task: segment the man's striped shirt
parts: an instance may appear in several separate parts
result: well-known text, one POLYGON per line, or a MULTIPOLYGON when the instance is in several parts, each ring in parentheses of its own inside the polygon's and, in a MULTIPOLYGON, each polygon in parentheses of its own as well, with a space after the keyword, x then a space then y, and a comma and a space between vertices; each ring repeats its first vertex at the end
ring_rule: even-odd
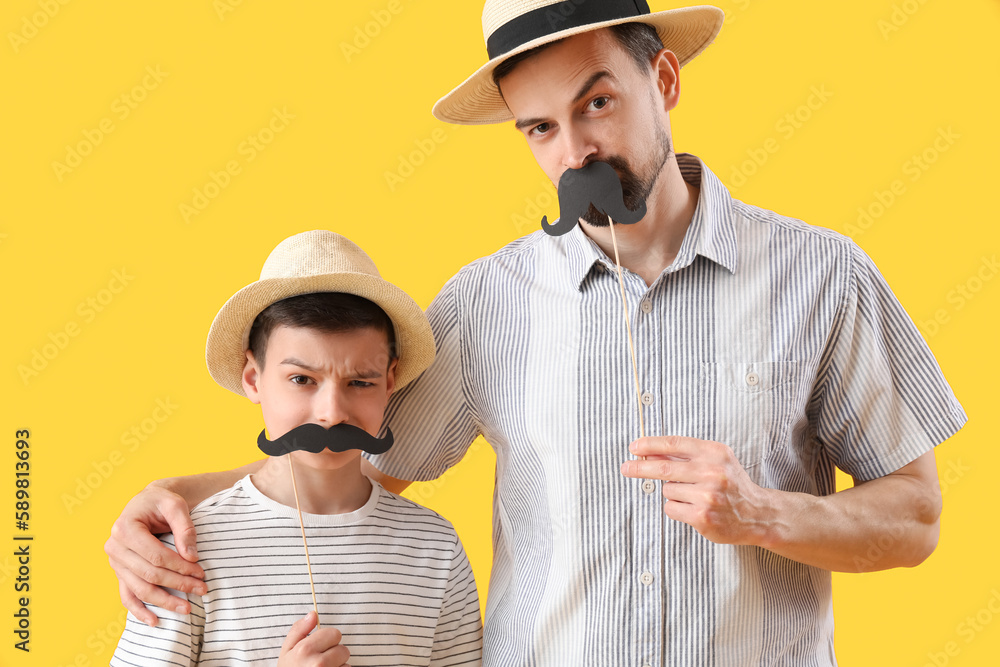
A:
MULTIPOLYGON (((559 238, 535 232, 464 268, 446 284, 428 310, 439 352, 430 370, 393 398, 388 422, 402 445, 372 460, 386 474, 409 480, 433 480, 461 459, 477 435, 483 435, 497 453, 494 511, 494 561, 486 612, 484 665, 692 665, 834 665, 831 574, 755 547, 712 544, 687 525, 665 518, 659 482, 624 478, 619 469, 639 431, 637 401, 614 263, 578 228, 559 238)), ((638 357, 646 435, 678 435, 721 442, 731 447, 756 484, 822 496, 835 492, 835 467, 864 482, 893 472, 953 435, 966 419, 929 349, 869 258, 853 242, 839 234, 733 200, 716 176, 691 155, 678 155, 683 177, 700 190, 696 210, 675 261, 649 286, 637 275, 625 270, 625 288, 638 357)))

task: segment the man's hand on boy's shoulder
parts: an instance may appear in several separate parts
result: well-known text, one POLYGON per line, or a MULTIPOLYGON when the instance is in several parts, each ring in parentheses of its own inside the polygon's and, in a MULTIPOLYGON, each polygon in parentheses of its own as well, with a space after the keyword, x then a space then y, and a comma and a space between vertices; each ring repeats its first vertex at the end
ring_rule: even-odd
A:
POLYGON ((309 634, 316 627, 318 619, 316 611, 310 611, 305 617, 293 624, 282 646, 277 667, 340 667, 346 665, 351 652, 341 644, 342 635, 340 631, 331 627, 323 627, 309 634))
POLYGON ((196 533, 184 498, 154 483, 130 500, 112 527, 111 536, 105 545, 105 551, 119 581, 119 590, 122 603, 137 618, 148 625, 156 626, 157 616, 146 608, 143 602, 182 613, 190 613, 190 603, 168 593, 162 587, 169 588, 201 596, 205 591, 204 572, 197 562, 196 533), (154 536, 163 533, 174 533, 177 554, 154 536))
POLYGON ((256 473, 263 464, 260 459, 233 470, 200 474, 154 481, 129 501, 112 527, 111 536, 104 546, 110 564, 119 581, 119 590, 122 604, 140 620, 150 626, 157 625, 157 617, 144 606, 144 602, 182 613, 190 613, 190 606, 187 601, 169 594, 161 586, 190 594, 201 595, 205 594, 204 572, 197 563, 196 532, 188 510, 216 493, 231 486, 246 475, 256 473), (177 554, 165 546, 155 535, 173 532, 177 554))

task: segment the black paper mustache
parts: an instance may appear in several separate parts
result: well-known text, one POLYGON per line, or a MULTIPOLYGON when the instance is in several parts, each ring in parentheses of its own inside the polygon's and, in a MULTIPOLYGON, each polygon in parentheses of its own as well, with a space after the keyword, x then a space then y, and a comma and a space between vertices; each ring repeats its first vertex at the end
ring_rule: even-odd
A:
POLYGON ((337 424, 328 429, 314 423, 306 423, 294 428, 272 441, 267 439, 263 429, 257 440, 258 447, 269 456, 279 456, 295 451, 306 451, 312 453, 318 453, 325 449, 336 452, 358 449, 374 455, 385 453, 393 445, 393 435, 387 427, 385 437, 379 438, 372 436, 362 429, 348 424, 337 424))
POLYGON ((641 199, 634 211, 628 209, 625 205, 621 181, 613 167, 606 162, 594 161, 579 169, 567 169, 561 176, 558 187, 560 218, 556 223, 549 224, 545 215, 542 219, 541 226, 548 235, 557 236, 569 232, 592 205, 600 212, 611 217, 615 223, 634 224, 646 215, 646 202, 641 199))

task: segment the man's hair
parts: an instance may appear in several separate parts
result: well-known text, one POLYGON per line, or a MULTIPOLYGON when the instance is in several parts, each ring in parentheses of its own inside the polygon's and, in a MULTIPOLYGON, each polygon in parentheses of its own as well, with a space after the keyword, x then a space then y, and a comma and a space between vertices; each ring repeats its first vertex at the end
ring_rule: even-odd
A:
MULTIPOLYGON (((649 71, 653 56, 665 47, 655 29, 649 24, 633 22, 616 25, 608 27, 619 43, 629 54, 641 72, 649 71)), ((499 64, 492 73, 493 82, 499 87, 500 80, 512 72, 519 63, 537 54, 541 51, 564 40, 560 39, 534 48, 522 53, 515 55, 499 64)))
POLYGON ((267 342, 272 332, 280 325, 312 329, 328 333, 340 333, 367 328, 373 328, 384 333, 388 342, 390 360, 397 357, 394 330, 391 319, 378 305, 366 299, 352 294, 337 292, 322 292, 294 296, 273 303, 257 315, 251 327, 249 338, 249 348, 260 367, 264 367, 267 342))

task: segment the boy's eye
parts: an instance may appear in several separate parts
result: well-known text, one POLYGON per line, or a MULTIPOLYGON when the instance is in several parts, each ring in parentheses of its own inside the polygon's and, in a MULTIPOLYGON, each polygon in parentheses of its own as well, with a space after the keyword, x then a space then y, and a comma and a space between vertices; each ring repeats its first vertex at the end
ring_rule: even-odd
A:
POLYGON ((290 378, 293 384, 304 385, 311 383, 311 379, 306 376, 300 375, 295 375, 290 378))
POLYGON ((361 380, 354 380, 350 382, 351 386, 364 388, 369 387, 375 386, 374 383, 369 382, 361 380))

